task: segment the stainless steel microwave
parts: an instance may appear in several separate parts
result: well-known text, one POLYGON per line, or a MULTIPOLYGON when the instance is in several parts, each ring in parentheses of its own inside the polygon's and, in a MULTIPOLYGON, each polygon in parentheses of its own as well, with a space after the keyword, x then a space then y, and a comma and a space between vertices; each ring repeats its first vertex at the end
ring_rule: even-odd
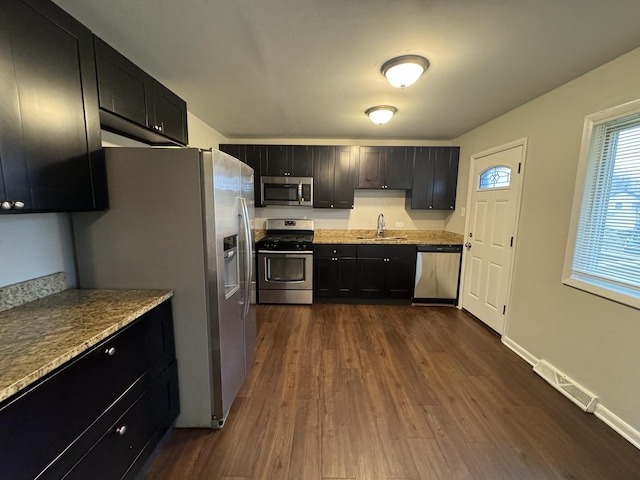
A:
POLYGON ((308 206, 313 206, 313 177, 269 176, 261 176, 261 193, 263 205, 285 205, 308 206))

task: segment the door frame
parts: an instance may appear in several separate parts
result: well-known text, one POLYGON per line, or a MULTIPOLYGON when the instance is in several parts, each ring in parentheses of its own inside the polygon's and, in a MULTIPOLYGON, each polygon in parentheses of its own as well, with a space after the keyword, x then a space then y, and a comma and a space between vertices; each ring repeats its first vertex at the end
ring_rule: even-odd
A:
MULTIPOLYGON (((468 236, 470 220, 470 216, 472 195, 475 187, 475 182, 474 173, 476 160, 496 153, 516 147, 522 146, 522 155, 520 161, 521 166, 519 174, 520 176, 519 190, 516 194, 516 212, 514 224, 514 244, 511 254, 511 263, 509 271, 509 280, 507 289, 506 302, 507 307, 504 320, 504 328, 501 337, 506 337, 509 323, 513 280, 515 271, 515 262, 516 252, 519 242, 519 225, 522 201, 528 141, 528 137, 524 137, 517 140, 488 149, 475 154, 471 155, 469 168, 468 185, 463 243, 467 243, 469 240, 468 236)), ((464 281, 466 273, 466 269, 467 249, 463 247, 462 251, 459 296, 459 303, 458 308, 464 309, 464 281)))

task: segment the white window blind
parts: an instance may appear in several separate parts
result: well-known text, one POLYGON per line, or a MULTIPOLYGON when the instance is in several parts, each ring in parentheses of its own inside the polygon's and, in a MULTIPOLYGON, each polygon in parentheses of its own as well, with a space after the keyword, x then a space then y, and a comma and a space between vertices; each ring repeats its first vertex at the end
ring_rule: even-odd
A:
POLYGON ((571 279, 593 285, 598 289, 595 293, 602 294, 602 289, 616 293, 615 300, 627 297, 631 298, 630 305, 638 306, 640 299, 640 111, 632 114, 595 124, 592 128, 583 189, 577 224, 570 275, 571 279))

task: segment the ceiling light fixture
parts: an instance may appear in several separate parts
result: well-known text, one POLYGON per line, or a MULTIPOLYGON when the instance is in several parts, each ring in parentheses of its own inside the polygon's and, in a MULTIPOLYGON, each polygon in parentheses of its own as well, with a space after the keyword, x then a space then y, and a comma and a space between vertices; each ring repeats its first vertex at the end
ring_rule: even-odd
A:
POLYGON ((365 111, 365 113, 370 119, 373 123, 378 124, 384 124, 391 120, 395 113, 397 113, 397 108, 392 106, 384 105, 372 107, 365 111))
POLYGON ((404 88, 411 85, 417 81, 422 74, 426 71, 429 66, 429 62, 425 57, 414 55, 408 55, 394 58, 384 63, 381 68, 381 72, 387 79, 392 86, 399 88, 404 88))

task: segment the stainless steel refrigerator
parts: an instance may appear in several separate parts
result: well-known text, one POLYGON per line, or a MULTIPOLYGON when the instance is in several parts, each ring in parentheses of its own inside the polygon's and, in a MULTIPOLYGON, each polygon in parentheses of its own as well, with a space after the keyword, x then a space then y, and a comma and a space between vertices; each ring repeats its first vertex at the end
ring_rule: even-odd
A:
POLYGON ((253 234, 254 194, 252 169, 227 153, 189 148, 105 148, 110 205, 107 212, 74 213, 72 217, 80 288, 157 288, 174 290, 173 308, 181 408, 177 426, 215 428, 222 426, 252 361, 256 340, 255 297, 253 234))

